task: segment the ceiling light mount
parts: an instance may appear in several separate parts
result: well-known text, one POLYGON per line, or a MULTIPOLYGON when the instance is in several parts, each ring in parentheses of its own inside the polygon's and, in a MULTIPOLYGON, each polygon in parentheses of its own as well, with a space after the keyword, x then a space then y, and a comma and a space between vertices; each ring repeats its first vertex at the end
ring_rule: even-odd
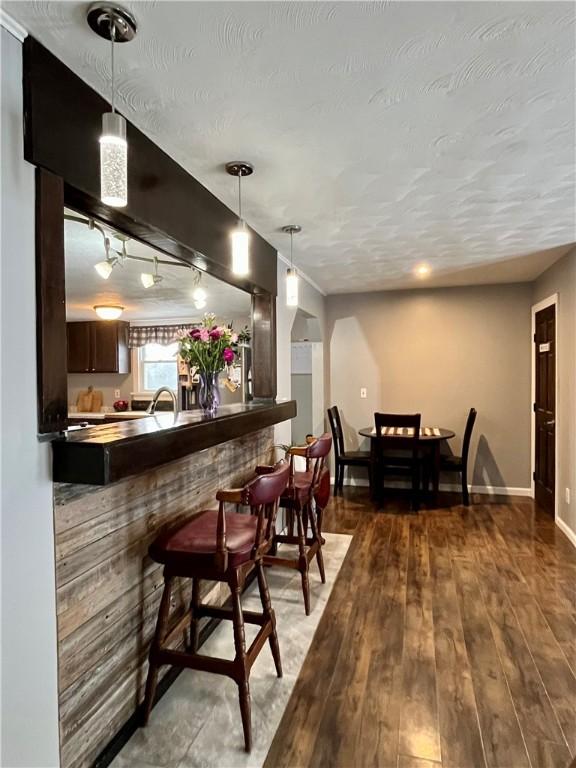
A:
POLYGON ((111 42, 113 37, 115 43, 122 43, 131 41, 136 36, 137 30, 137 24, 133 15, 127 10, 121 6, 109 3, 102 2, 91 5, 87 13, 87 21, 91 29, 99 36, 111 42))
POLYGON ((286 225, 281 228, 282 232, 292 235, 300 233, 302 231, 302 227, 300 225, 294 224, 290 224, 292 225, 286 225))
POLYGON ((225 168, 226 172, 230 175, 237 177, 245 177, 253 174, 254 170, 253 165, 248 162, 242 161, 233 161, 226 163, 225 168))

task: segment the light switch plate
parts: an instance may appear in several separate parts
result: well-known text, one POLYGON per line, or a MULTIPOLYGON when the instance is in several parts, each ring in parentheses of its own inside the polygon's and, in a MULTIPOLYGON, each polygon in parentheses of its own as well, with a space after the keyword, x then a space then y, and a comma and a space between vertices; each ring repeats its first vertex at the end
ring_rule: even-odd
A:
POLYGON ((115 389, 114 391, 114 395, 115 399, 116 399, 120 398, 121 394, 121 392, 119 389, 115 389))
POLYGON ((367 389, 363 387, 363 388, 360 389, 360 398, 365 399, 367 398, 367 389))
POLYGON ((570 488, 565 488, 565 500, 567 504, 570 504, 570 488))

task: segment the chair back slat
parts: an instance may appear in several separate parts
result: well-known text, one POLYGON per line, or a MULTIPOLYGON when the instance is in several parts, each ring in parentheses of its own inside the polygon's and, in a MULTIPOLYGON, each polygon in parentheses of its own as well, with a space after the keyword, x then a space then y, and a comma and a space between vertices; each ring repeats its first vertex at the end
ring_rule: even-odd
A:
POLYGON ((463 439, 462 456, 462 463, 466 467, 468 458, 471 438, 477 414, 476 408, 471 408, 468 415, 463 439))
POLYGON ((243 491, 243 502, 251 508, 251 513, 258 516, 257 530, 255 544, 255 550, 259 549, 262 545, 271 541, 274 534, 279 501, 280 497, 289 483, 290 475, 290 464, 284 459, 276 463, 272 471, 265 474, 259 474, 245 485, 243 491))
POLYGON ((344 441, 341 420, 339 410, 337 406, 333 406, 328 409, 328 417, 333 439, 336 460, 345 453, 344 441))
POLYGON ((399 414, 379 413, 374 413, 376 434, 380 449, 393 446, 399 448, 410 449, 415 460, 418 454, 421 419, 421 414, 399 414), (382 434, 382 430, 387 427, 412 429, 414 433, 410 436, 387 436, 382 434))

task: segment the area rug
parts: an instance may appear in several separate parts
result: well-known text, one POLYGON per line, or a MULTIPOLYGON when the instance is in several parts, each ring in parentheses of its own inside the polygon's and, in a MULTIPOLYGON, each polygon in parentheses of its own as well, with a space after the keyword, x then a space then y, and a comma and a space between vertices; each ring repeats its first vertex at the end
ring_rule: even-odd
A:
MULTIPOLYGON (((148 728, 137 731, 111 764, 111 768, 259 768, 264 762, 349 547, 352 537, 347 535, 325 533, 326 544, 323 549, 326 569, 326 585, 321 584, 315 561, 310 566, 311 616, 305 617, 299 571, 280 568, 267 569, 269 586, 276 615, 284 677, 277 679, 268 643, 262 650, 252 669, 250 680, 252 711, 253 748, 249 756, 244 752, 242 729, 236 684, 229 678, 185 669, 153 710, 148 728)), ((202 653, 227 658, 235 657, 231 621, 221 623, 202 648, 202 653)), ((256 583, 243 596, 243 607, 248 610, 261 610, 256 583)), ((257 626, 246 625, 246 639, 249 646, 257 630, 257 626)))

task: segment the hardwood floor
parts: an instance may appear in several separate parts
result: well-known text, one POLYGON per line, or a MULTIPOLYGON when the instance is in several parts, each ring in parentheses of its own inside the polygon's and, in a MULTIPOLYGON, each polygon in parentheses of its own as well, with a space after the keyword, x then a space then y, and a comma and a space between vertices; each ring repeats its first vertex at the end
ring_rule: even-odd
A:
POLYGON ((326 513, 325 530, 355 534, 354 538, 264 766, 272 768, 567 768, 576 754, 576 551, 550 518, 525 499, 461 507, 456 496, 443 507, 409 515, 404 504, 393 502, 383 510, 376 510, 362 491, 346 490, 346 498, 333 499, 326 513))

